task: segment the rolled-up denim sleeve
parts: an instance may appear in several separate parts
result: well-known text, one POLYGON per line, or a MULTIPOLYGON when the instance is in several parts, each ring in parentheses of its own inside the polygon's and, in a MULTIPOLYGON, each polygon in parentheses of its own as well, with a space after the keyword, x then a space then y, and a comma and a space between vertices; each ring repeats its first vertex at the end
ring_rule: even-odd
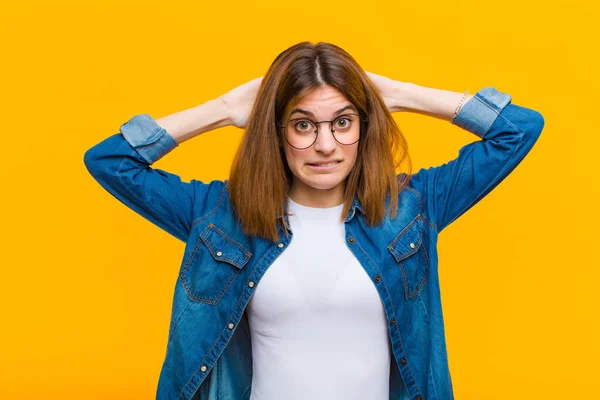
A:
POLYGON ((538 111, 514 104, 511 96, 492 87, 487 87, 480 90, 463 106, 453 123, 457 126, 477 135, 481 139, 466 145, 459 150, 457 158, 439 166, 421 169, 411 176, 411 184, 421 193, 424 206, 430 220, 435 223, 438 233, 476 204, 491 191, 511 173, 530 151, 539 137, 544 127, 544 118, 538 111))
POLYGON ((84 164, 91 175, 102 187, 128 207, 168 233, 185 242, 189 236, 194 219, 203 212, 211 197, 219 197, 224 182, 216 180, 206 184, 195 179, 184 183, 179 176, 160 169, 152 168, 152 164, 174 149, 178 144, 166 130, 160 127, 149 114, 138 114, 120 126, 119 133, 110 136, 86 151, 84 157, 84 164))

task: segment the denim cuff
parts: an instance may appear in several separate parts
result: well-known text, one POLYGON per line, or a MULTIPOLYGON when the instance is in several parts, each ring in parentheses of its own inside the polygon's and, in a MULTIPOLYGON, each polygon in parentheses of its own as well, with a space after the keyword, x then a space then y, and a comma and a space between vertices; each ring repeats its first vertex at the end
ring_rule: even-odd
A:
POLYGON ((482 89, 476 93, 472 99, 463 105, 456 117, 453 124, 458 126, 483 138, 506 105, 510 103, 512 99, 510 95, 499 91, 492 87, 482 89))
POLYGON ((123 136, 148 164, 152 164, 179 145, 176 141, 165 129, 161 128, 149 114, 139 114, 134 116, 120 127, 120 131, 123 136))

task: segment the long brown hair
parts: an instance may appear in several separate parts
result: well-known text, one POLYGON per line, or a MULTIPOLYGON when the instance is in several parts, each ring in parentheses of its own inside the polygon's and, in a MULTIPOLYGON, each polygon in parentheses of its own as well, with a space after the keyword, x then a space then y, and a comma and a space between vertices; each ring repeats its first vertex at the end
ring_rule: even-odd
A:
POLYGON ((293 175, 287 163, 283 147, 283 130, 279 127, 289 116, 289 112, 298 101, 312 89, 328 84, 341 92, 359 111, 362 119, 367 118, 369 122, 362 122, 356 162, 346 179, 345 198, 341 221, 345 219, 356 195, 362 206, 367 223, 371 226, 380 224, 387 212, 395 219, 398 209, 398 194, 410 179, 411 162, 406 141, 374 85, 352 56, 338 46, 323 42, 316 43, 302 42, 290 47, 278 55, 263 78, 255 100, 243 138, 232 163, 229 182, 230 202, 246 234, 262 237, 274 241, 278 240, 277 223, 281 223, 287 235, 288 229, 282 217, 279 221, 277 216, 285 213, 289 190, 293 181, 293 175), (408 162, 408 172, 401 183, 394 171, 406 158, 408 162), (386 194, 390 196, 390 205, 384 210, 386 194), (399 154, 398 160, 393 156, 399 154))

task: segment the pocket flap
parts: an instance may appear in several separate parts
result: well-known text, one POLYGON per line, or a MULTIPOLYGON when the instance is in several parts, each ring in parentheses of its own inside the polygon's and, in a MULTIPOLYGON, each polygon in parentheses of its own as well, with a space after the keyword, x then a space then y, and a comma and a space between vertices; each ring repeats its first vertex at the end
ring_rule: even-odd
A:
POLYGON ((209 224, 200 236, 204 243, 205 243, 214 259, 218 261, 226 262, 238 268, 243 268, 250 258, 252 254, 249 252, 237 242, 233 240, 227 235, 213 224, 209 224))
POLYGON ((422 244, 422 240, 424 223, 420 213, 396 236, 396 237, 388 246, 390 251, 398 262, 408 257, 416 252, 422 244))

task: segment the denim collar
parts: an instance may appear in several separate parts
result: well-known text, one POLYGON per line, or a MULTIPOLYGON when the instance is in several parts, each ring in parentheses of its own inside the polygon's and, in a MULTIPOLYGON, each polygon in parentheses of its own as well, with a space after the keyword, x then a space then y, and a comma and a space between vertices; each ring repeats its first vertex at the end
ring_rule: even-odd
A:
MULTIPOLYGON (((355 194, 353 201, 347 216, 345 219, 346 223, 350 221, 354 216, 356 212, 357 209, 361 211, 364 215, 364 211, 362 205, 358 199, 358 196, 355 194)), ((278 212, 277 216, 277 220, 278 219, 282 218, 282 214, 278 212)), ((289 227, 289 221, 287 216, 285 217, 286 223, 289 227)))
POLYGON ((364 211, 360 202, 357 195, 355 195, 353 201, 353 202, 350 208, 349 213, 345 220, 345 222, 349 222, 354 216, 357 208, 359 210, 364 214, 364 211))

